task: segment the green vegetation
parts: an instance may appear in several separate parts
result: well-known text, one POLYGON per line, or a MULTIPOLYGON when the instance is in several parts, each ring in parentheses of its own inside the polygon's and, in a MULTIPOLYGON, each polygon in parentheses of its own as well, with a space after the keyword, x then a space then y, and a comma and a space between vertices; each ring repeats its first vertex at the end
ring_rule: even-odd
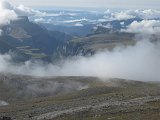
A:
POLYGON ((15 47, 27 55, 31 56, 31 58, 36 59, 41 59, 47 57, 47 55, 43 53, 40 52, 40 49, 36 49, 31 47, 32 46, 22 46, 18 47, 15 47))

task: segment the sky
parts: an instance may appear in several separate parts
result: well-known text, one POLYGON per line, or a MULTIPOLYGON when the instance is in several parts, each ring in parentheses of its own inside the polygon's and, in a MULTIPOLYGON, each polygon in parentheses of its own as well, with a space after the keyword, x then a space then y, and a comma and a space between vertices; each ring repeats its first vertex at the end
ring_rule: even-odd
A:
POLYGON ((136 8, 153 8, 158 9, 160 5, 160 0, 11 0, 17 4, 22 4, 26 6, 33 7, 45 7, 49 6, 66 7, 88 7, 105 8, 136 8))

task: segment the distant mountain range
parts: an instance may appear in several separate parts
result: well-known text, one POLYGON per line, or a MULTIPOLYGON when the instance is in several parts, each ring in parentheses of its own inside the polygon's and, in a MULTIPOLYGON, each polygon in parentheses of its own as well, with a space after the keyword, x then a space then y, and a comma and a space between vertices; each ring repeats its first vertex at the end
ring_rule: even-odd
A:
POLYGON ((95 25, 96 24, 87 24, 80 26, 70 26, 58 25, 54 25, 47 23, 41 23, 40 25, 44 26, 45 27, 49 30, 56 31, 54 30, 58 31, 63 32, 70 35, 78 37, 83 37, 91 33, 93 28, 95 25))
MULTIPOLYGON (((125 28, 129 25, 134 21, 141 21, 141 19, 137 18, 125 20, 116 20, 104 22, 103 21, 99 27, 97 24, 97 28, 98 29, 93 29, 96 26, 92 25, 88 25, 81 27, 78 29, 75 27, 69 27, 61 26, 46 24, 38 24, 29 21, 28 17, 23 16, 18 19, 19 20, 13 21, 12 21, 10 25, 3 26, 2 28, 3 32, 2 36, 0 36, 0 53, 2 54, 7 53, 9 52, 13 54, 15 60, 24 61, 31 59, 39 59, 51 62, 52 61, 63 58, 71 56, 76 56, 80 55, 85 56, 92 55, 99 51, 106 49, 111 50, 117 46, 122 45, 133 45, 136 43, 133 39, 135 35, 136 34, 121 32, 120 30, 125 28), (92 33, 88 31, 92 28, 92 33), (110 25, 111 27, 110 28, 106 27, 106 26, 110 25), (80 32, 79 33, 77 37, 76 32, 80 32), (75 35, 74 33, 75 30, 75 35)), ((153 36, 153 40, 157 37, 153 36)))
POLYGON ((98 34, 103 33, 107 33, 111 31, 121 31, 119 30, 124 29, 132 23, 132 22, 137 21, 138 22, 144 20, 140 18, 131 18, 133 19, 121 20, 115 20, 103 22, 101 24, 97 25, 97 27, 94 31, 94 33, 98 34))

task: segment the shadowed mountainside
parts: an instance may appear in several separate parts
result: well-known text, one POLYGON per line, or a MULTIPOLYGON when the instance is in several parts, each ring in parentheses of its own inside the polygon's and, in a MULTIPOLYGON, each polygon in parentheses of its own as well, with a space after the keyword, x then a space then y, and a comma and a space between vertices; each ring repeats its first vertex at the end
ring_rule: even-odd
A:
MULTIPOLYGON (((20 51, 29 56, 31 56, 31 58, 45 58, 45 57, 53 55, 57 50, 58 46, 62 46, 67 43, 66 42, 72 38, 71 36, 61 32, 55 31, 50 31, 42 27, 37 24, 30 22, 27 17, 23 16, 25 17, 21 16, 23 17, 19 17, 18 20, 14 21, 12 21, 10 25, 6 25, 1 27, 1 28, 3 31, 3 33, 1 37, 0 35, 0 40, 3 41, 4 41, 14 48, 16 48, 20 51)), ((3 52, 7 52, 12 48, 6 47, 1 47, 0 50, 3 52), (4 49, 6 50, 3 50, 4 49)))

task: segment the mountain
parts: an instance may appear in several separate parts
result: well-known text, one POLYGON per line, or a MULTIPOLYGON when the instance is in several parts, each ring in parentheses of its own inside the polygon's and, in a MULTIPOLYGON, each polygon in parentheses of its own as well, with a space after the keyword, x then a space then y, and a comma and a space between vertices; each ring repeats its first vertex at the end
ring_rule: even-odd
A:
POLYGON ((47 23, 43 23, 39 24, 45 27, 49 30, 56 31, 54 30, 58 31, 63 32, 70 35, 78 37, 83 37, 87 35, 92 33, 92 30, 95 25, 93 24, 85 24, 82 26, 72 26, 58 25, 54 25, 47 23))
POLYGON ((92 55, 96 53, 97 51, 107 49, 111 50, 112 49, 116 46, 123 44, 126 45, 130 45, 134 44, 135 41, 132 40, 134 36, 134 34, 127 33, 117 32, 120 28, 121 23, 124 22, 125 26, 126 26, 136 19, 127 20, 123 21, 113 21, 101 23, 104 25, 110 24, 114 27, 109 29, 102 26, 103 27, 98 27, 96 31, 94 31, 94 33, 79 37, 80 38, 76 37, 75 36, 76 35, 71 32, 79 32, 78 35, 85 35, 81 32, 84 32, 85 34, 89 33, 89 29, 93 28, 93 26, 87 26, 79 27, 79 29, 76 27, 67 28, 60 26, 54 26, 47 24, 45 24, 49 27, 47 27, 43 24, 37 24, 29 21, 28 17, 22 16, 15 21, 12 21, 11 24, 3 27, 3 34, 0 38, 1 41, 5 41, 5 43, 7 43, 13 48, 6 47, 1 46, 0 50, 4 53, 5 52, 9 52, 9 50, 14 48, 17 51, 19 51, 25 55, 29 56, 32 59, 40 59, 49 61, 56 60, 62 57, 66 57, 70 56, 81 55, 85 56, 88 55, 92 55), (63 32, 55 31, 52 30, 58 30, 62 31, 63 29, 63 32), (70 35, 68 35, 69 33, 73 35, 74 35, 74 38, 70 35), (8 48, 8 50, 4 50, 7 49, 8 48))
POLYGON ((22 16, 15 21, 12 21, 10 25, 5 26, 2 28, 3 32, 3 34, 0 38, 0 40, 2 40, 9 44, 13 47, 16 48, 21 51, 28 55, 29 55, 34 58, 44 58, 44 57, 53 55, 56 51, 58 46, 62 46, 64 44, 73 37, 71 37, 71 36, 61 32, 55 31, 50 31, 39 25, 31 22, 29 21, 28 17, 22 16))
POLYGON ((133 41, 134 35, 134 34, 118 32, 113 32, 113 33, 95 34, 90 35, 85 37, 77 38, 73 39, 69 41, 68 42, 63 48, 58 50, 62 52, 60 53, 67 57, 68 56, 75 56, 79 55, 86 56, 95 54, 98 51, 102 51, 106 49, 111 50, 117 46, 124 45, 134 45, 135 43, 134 39, 133 41))
MULTIPOLYGON (((62 47, 58 47, 58 51, 61 56, 66 56, 64 57, 73 56, 81 55, 84 56, 89 56, 94 54, 98 51, 100 51, 106 49, 111 50, 117 46, 124 45, 134 45, 136 41, 133 40, 135 36, 135 34, 133 33, 128 33, 122 32, 119 30, 124 29, 134 21, 139 21, 143 20, 139 18, 135 18, 133 19, 121 20, 117 20, 102 22, 99 26, 98 24, 96 30, 94 25, 92 26, 92 30, 89 31, 91 32, 85 35, 86 36, 76 37, 71 40, 67 42, 67 44, 62 47)), ((51 26, 50 30, 52 27, 55 29, 56 27, 51 26)), ((156 39, 155 35, 154 37, 153 35, 153 39, 156 39)), ((64 28, 63 30, 65 30, 64 28)), ((58 25, 57 27, 58 28, 58 25)))
MULTIPOLYGON (((0 54, 3 54, 8 53, 12 56, 13 60, 18 61, 25 61, 30 59, 32 57, 26 54, 14 47, 8 44, 6 41, 2 40, 0 40, 0 54)), ((3 37, 1 38, 3 39, 3 37)))
MULTIPOLYGON (((18 53, 22 54, 17 56, 26 56, 24 60, 27 58, 27 60, 30 59, 39 59, 47 61, 55 61, 65 57, 81 55, 84 56, 92 55, 99 51, 106 49, 111 50, 117 46, 122 45, 133 45, 136 43, 133 39, 135 35, 131 33, 128 33, 120 32, 120 29, 126 27, 135 20, 140 21, 141 19, 118 20, 117 20, 105 22, 102 23, 102 26, 100 26, 91 34, 89 34, 85 36, 77 37, 69 35, 65 33, 64 32, 66 32, 70 33, 69 29, 70 29, 74 30, 75 29, 70 28, 66 28, 57 26, 50 26, 51 28, 54 27, 58 29, 63 29, 63 32, 55 31, 50 30, 41 24, 40 25, 29 21, 28 17, 23 16, 18 19, 19 20, 13 21, 12 21, 10 25, 5 26, 2 28, 4 32, 2 36, 0 36, 0 41, 4 41, 7 46, 1 44, 0 49, 1 52, 4 53, 8 52, 11 50, 17 53, 18 53), (113 27, 109 28, 103 27, 109 24, 113 27)), ((83 27, 81 29, 87 29, 88 31, 88 26, 87 28, 83 27)), ((76 32, 81 30, 79 29, 75 31, 76 32)), ((49 23, 48 26, 49 27, 49 23)))
POLYGON ((15 51, 16 49, 15 48, 4 41, 2 40, 0 40, 0 54, 4 54, 10 51, 11 49, 11 51, 15 51))
POLYGON ((99 25, 96 26, 98 27, 94 30, 94 34, 98 34, 107 33, 115 31, 121 31, 119 30, 124 29, 133 22, 136 21, 142 21, 142 19, 140 18, 132 18, 134 19, 120 20, 115 20, 103 22, 99 25))
MULTIPOLYGON (((75 77, 38 77, 22 75, 19 75, 7 73, 0 73, 0 100, 7 101, 8 103, 12 103, 18 100, 19 101, 32 99, 37 97, 37 98, 49 96, 57 96, 55 95, 70 93, 74 91, 77 91, 82 89, 87 88, 88 84, 86 81, 86 83, 79 80, 75 81, 75 77)), ((88 80, 85 78, 84 76, 84 80, 88 80)))

